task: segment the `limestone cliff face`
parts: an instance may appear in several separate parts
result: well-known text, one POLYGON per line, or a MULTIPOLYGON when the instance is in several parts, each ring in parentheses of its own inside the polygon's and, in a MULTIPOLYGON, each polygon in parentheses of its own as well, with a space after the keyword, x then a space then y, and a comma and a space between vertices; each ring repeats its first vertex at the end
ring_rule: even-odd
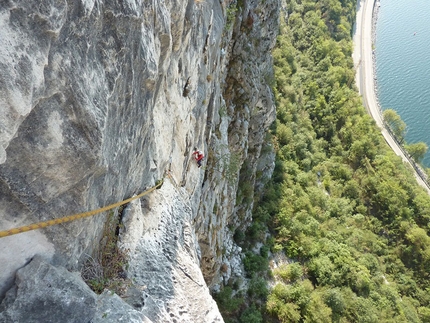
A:
POLYGON ((278 27, 279 2, 275 1, 257 1, 246 1, 240 10, 232 32, 232 38, 227 47, 227 54, 222 93, 214 107, 215 111, 208 123, 212 126, 208 146, 208 166, 203 184, 201 201, 198 213, 204 215, 196 219, 202 253, 202 268, 208 283, 212 285, 220 282, 221 275, 227 280, 233 269, 237 275, 241 275, 240 268, 236 267, 234 258, 240 252, 231 239, 236 228, 244 228, 249 224, 254 200, 254 188, 258 191, 259 185, 272 175, 274 167, 274 158, 271 141, 267 139, 267 129, 275 118, 275 109, 269 82, 273 79, 271 51, 275 43, 278 27), (221 264, 228 270, 224 273, 220 272, 221 264))
MULTIPOLYGON (((156 305, 140 305, 139 310, 148 320, 168 322, 168 320, 206 322, 221 320, 215 305, 207 301, 206 317, 200 315, 187 295, 184 277, 191 277, 199 294, 210 298, 205 282, 212 287, 231 274, 231 264, 237 262, 239 251, 232 241, 232 234, 237 226, 246 226, 253 203, 253 188, 272 171, 273 161, 265 139, 266 130, 274 118, 274 107, 268 82, 271 74, 270 49, 274 44, 278 23, 279 0, 206 1, 186 0, 123 0, 58 0, 16 1, 0 1, 0 230, 98 208, 129 197, 153 185, 169 171, 168 183, 130 216, 132 225, 122 238, 131 250, 130 272, 156 305), (195 145, 206 153, 205 165, 200 170, 190 156, 195 145), (186 304, 183 318, 167 309, 179 304, 166 299, 173 294, 186 304), (156 264, 149 275, 142 273, 141 262, 156 264), (220 267, 224 262, 229 270, 220 273, 220 267)), ((27 264, 34 255, 41 254, 49 266, 77 271, 84 257, 97 249, 106 214, 87 219, 0 239, 0 297, 12 286, 17 270, 27 264)), ((3 302, 10 305, 19 300, 18 283, 3 302)))

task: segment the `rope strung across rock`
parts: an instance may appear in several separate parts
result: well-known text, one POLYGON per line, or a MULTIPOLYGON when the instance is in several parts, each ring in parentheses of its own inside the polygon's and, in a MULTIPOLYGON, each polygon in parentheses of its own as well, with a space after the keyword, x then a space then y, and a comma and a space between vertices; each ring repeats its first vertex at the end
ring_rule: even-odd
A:
POLYGON ((127 199, 92 211, 85 212, 63 217, 61 218, 45 221, 7 230, 0 231, 0 238, 20 233, 38 229, 62 223, 69 222, 79 219, 92 216, 112 209, 128 203, 134 200, 142 197, 148 194, 156 189, 162 185, 163 181, 160 181, 160 183, 136 196, 127 199))

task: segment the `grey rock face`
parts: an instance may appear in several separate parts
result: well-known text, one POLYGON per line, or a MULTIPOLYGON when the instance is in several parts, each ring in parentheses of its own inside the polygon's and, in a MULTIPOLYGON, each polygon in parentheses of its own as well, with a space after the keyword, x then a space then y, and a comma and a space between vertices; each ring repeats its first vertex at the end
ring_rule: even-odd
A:
POLYGON ((72 273, 61 267, 54 267, 37 255, 28 265, 18 271, 16 277, 16 285, 8 291, 0 309, 0 322, 9 323, 71 322, 69 323, 86 322, 97 323, 101 322, 108 323, 126 322, 131 323, 153 323, 146 316, 126 303, 117 295, 107 291, 98 296, 82 281, 79 273, 72 273))
POLYGON ((18 271, 16 277, 16 286, 8 292, 5 299, 2 304, 0 318, 0 322, 18 322, 22 323, 57 322, 88 322, 89 318, 93 317, 96 311, 96 296, 85 283, 81 279, 79 273, 71 273, 63 268, 56 268, 46 263, 39 257, 35 257, 28 265, 18 271))
MULTIPOLYGON (((141 220, 134 229, 136 235, 124 236, 123 243, 133 251, 130 270, 138 282, 148 287, 145 294, 133 293, 132 310, 119 316, 157 321, 169 318, 185 322, 189 318, 206 323, 221 319, 203 281, 212 286, 220 283, 222 278, 219 269, 222 263, 233 262, 238 269, 240 249, 233 244, 231 230, 247 224, 253 204, 253 189, 244 192, 240 183, 258 186, 257 169, 267 178, 273 169, 270 154, 264 155, 265 133, 274 116, 274 107, 268 83, 271 71, 270 53, 278 26, 278 0, 244 0, 230 29, 226 27, 227 13, 236 3, 229 1, 160 0, 154 1, 70 0, 0 1, 0 146, 0 230, 6 229, 98 208, 125 199, 150 187, 169 169, 178 186, 176 190, 156 195, 161 199, 169 198, 168 208, 149 206, 158 212, 144 208, 141 220), (198 169, 191 156, 194 145, 205 152, 204 168, 198 169), (152 220, 166 236, 149 237, 159 231, 150 231, 152 220), (185 295, 205 295, 200 303, 185 295), (175 307, 180 299, 185 302, 184 308, 175 307), (146 294, 149 300, 138 306, 146 294), (137 259, 144 263, 145 268, 136 264, 137 259), (179 198, 188 201, 180 207, 179 198)), ((0 239, 0 300, 11 286, 16 272, 36 254, 41 254, 53 264, 76 272, 85 254, 92 254, 98 247, 107 213, 92 218, 0 239)), ((112 298, 104 303, 98 300, 98 308, 116 307, 117 300, 112 298)), ((7 305, 1 315, 12 315, 7 305)))
MULTIPOLYGON (((221 282, 224 275, 224 280, 228 280, 229 276, 219 270, 222 265, 227 264, 230 273, 231 265, 240 262, 239 252, 232 239, 234 230, 238 228, 244 230, 250 222, 254 199, 254 190, 261 190, 262 183, 271 177, 274 167, 274 156, 271 144, 266 138, 268 128, 275 118, 275 108, 269 82, 273 79, 271 51, 275 43, 279 22, 279 1, 243 1, 243 7, 239 9, 232 33, 233 42, 228 43, 226 57, 228 63, 222 100, 212 121, 214 129, 211 133, 208 154, 213 156, 209 163, 205 181, 202 190, 202 200, 199 211, 203 215, 196 219, 202 253, 202 269, 207 282, 212 286, 221 282), (256 176, 259 171, 260 177, 256 176)), ((232 274, 240 274, 240 271, 232 274)))
POLYGON ((92 323, 116 323, 120 322, 129 323, 153 323, 144 314, 136 310, 131 306, 124 302, 118 295, 114 294, 109 291, 105 291, 98 297, 97 301, 97 305, 96 312, 94 316, 90 321, 92 323))
MULTIPOLYGON (((219 92, 219 86, 206 80, 207 71, 202 53, 211 23, 216 16, 217 30, 221 30, 224 19, 220 4, 215 2, 213 6, 200 6, 191 1, 139 1, 135 2, 99 1, 45 1, 36 2, 20 1, 1 2, 0 11, 1 39, 10 46, 1 49, 0 81, 3 85, 0 94, 0 142, 3 149, 0 168, 1 210, 0 225, 5 229, 98 208, 123 199, 154 185, 168 167, 182 178, 197 178, 197 170, 190 174, 188 169, 189 155, 194 144, 204 147, 207 110, 201 103, 213 91, 219 92), (188 78, 192 84, 188 97, 183 97, 183 88, 188 78)), ((52 246, 39 251, 53 257, 55 263, 74 269, 78 268, 82 254, 92 252, 97 244, 105 217, 98 216, 94 218, 47 229, 43 232, 52 246)), ((19 244, 21 237, 10 237, 8 241, 0 240, 0 247, 6 251, 1 257, 17 259, 16 263, 2 262, 8 264, 0 276, 0 296, 7 287, 4 283, 28 260, 28 254, 10 256, 7 251, 10 244, 19 244)), ((215 46, 220 41, 221 33, 212 35, 215 46)), ((210 64, 219 59, 215 51, 210 64)))
POLYGON ((139 202, 132 203, 127 211, 124 232, 120 235, 122 248, 129 250, 130 256, 128 276, 134 283, 133 291, 124 297, 126 301, 154 322, 196 322, 207 323, 224 322, 205 282, 199 265, 197 237, 192 227, 193 214, 188 195, 184 189, 177 187, 172 179, 166 179, 162 187, 146 199, 143 208, 139 202))

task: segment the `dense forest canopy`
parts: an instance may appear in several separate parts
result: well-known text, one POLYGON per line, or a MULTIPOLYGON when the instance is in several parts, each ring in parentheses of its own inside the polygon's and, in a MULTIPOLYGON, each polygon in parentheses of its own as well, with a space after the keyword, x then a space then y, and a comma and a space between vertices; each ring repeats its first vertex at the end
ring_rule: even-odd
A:
POLYGON ((234 284, 225 288, 216 298, 227 322, 397 322, 430 322, 430 221, 430 197, 416 182, 411 170, 388 147, 374 122, 364 109, 354 83, 351 31, 355 16, 356 0, 293 0, 288 2, 274 54, 275 66, 275 94, 277 105, 277 119, 272 129, 273 140, 277 156, 274 176, 254 214, 254 221, 244 236, 238 231, 235 240, 250 251, 256 240, 265 242, 259 253, 248 251, 243 262, 250 281, 248 292, 234 295, 234 284), (272 253, 284 253, 290 261, 267 272, 269 247, 272 253), (266 231, 271 231, 272 237, 267 239, 266 231), (272 283, 269 289, 266 284, 267 280, 272 283))

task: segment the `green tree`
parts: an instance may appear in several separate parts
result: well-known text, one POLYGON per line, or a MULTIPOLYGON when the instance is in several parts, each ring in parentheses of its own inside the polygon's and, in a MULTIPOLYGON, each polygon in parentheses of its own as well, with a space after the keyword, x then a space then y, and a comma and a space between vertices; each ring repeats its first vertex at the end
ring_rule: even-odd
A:
POLYGON ((259 299, 264 300, 266 299, 268 294, 268 290, 266 282, 264 278, 262 277, 253 277, 249 283, 248 294, 251 298, 259 299))
POLYGON ((301 278, 303 274, 302 266, 298 263, 292 263, 290 264, 285 264, 274 270, 274 274, 278 276, 284 280, 282 281, 289 282, 294 282, 301 278))
POLYGON ((383 113, 383 117, 384 121, 392 131, 399 142, 403 142, 405 133, 406 133, 406 125, 405 123, 397 113, 397 112, 392 109, 385 109, 383 113))
POLYGON ((300 321, 301 316, 298 305, 290 302, 285 302, 274 293, 269 296, 267 303, 267 309, 269 313, 276 317, 282 323, 295 323, 300 321))
POLYGON ((419 317, 421 318, 422 322, 430 322, 430 307, 419 307, 418 310, 419 317))
POLYGON ((244 267, 246 271, 247 275, 247 276, 251 278, 255 273, 263 271, 268 268, 268 261, 266 258, 256 254, 250 251, 249 251, 245 253, 245 257, 243 260, 244 267))
POLYGON ((405 148, 407 151, 416 162, 420 163, 424 157, 428 149, 428 147, 426 143, 422 142, 419 142, 417 143, 405 145, 405 148))
POLYGON ((263 318, 261 312, 256 308, 254 304, 253 304, 245 310, 241 315, 240 318, 240 322, 243 323, 261 323, 263 322, 263 318))
POLYGON ((339 289, 335 288, 336 289, 329 289, 325 297, 325 303, 330 307, 332 311, 334 316, 340 317, 342 314, 346 309, 346 305, 341 292, 339 289))
POLYGON ((306 308, 304 318, 304 323, 326 323, 331 321, 332 316, 332 312, 331 308, 326 305, 322 297, 322 293, 314 292, 311 296, 309 303, 306 308))
POLYGON ((221 312, 226 315, 228 315, 235 314, 239 309, 242 304, 243 304, 244 300, 242 297, 238 297, 233 295, 233 290, 230 286, 226 286, 218 293, 214 295, 215 300, 216 300, 221 312))

